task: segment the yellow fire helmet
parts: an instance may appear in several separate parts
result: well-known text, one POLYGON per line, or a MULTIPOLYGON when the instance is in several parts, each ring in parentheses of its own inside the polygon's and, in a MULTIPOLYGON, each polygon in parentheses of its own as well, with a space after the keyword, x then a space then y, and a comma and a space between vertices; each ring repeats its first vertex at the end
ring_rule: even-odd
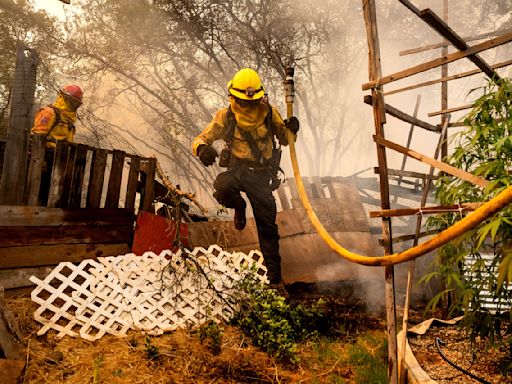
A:
POLYGON ((233 77, 228 83, 228 90, 230 94, 240 99, 249 100, 255 100, 259 99, 263 97, 265 93, 263 86, 262 86, 260 78, 256 71, 252 69, 248 68, 244 68, 237 72, 233 77))

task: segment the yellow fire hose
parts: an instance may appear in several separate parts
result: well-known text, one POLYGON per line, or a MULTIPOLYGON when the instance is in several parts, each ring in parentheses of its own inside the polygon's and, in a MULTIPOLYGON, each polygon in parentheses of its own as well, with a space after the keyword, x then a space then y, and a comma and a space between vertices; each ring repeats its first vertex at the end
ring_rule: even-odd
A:
POLYGON ((311 222, 321 237, 327 244, 330 248, 342 257, 352 262, 369 266, 384 266, 396 264, 408 261, 423 255, 447 243, 471 229, 475 227, 484 220, 490 217, 512 202, 512 185, 492 199, 450 227, 428 240, 414 247, 400 253, 384 256, 365 256, 354 253, 341 246, 335 239, 331 237, 319 220, 311 205, 302 181, 298 164, 294 142, 294 135, 290 133, 289 138, 290 155, 299 196, 311 222))
MULTIPOLYGON (((298 164, 295 147, 295 135, 290 132, 288 138, 290 151, 290 155, 299 196, 310 220, 316 230, 329 247, 339 255, 349 261, 363 265, 372 266, 388 266, 412 260, 440 247, 473 228, 486 219, 490 217, 512 202, 512 185, 492 199, 450 227, 428 240, 403 252, 384 256, 365 256, 354 253, 341 246, 335 239, 331 237, 319 220, 311 205, 302 181, 298 164)), ((293 69, 288 69, 286 82, 285 80, 286 92, 287 114, 289 119, 293 112, 293 69)))

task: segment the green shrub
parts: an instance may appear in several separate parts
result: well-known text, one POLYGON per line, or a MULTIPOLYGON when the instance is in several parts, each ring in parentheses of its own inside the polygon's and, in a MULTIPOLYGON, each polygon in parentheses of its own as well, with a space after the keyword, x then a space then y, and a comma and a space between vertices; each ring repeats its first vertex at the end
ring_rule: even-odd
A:
MULTIPOLYGON (((512 306, 512 297, 506 288, 512 279, 512 208, 509 206, 450 243, 438 250, 436 257, 437 270, 423 277, 422 281, 427 282, 434 277, 441 277, 445 288, 429 302, 429 308, 434 309, 440 304, 450 316, 463 314, 464 318, 462 323, 472 339, 478 336, 484 337, 492 344, 502 339, 502 321, 510 323, 512 312, 499 315, 491 312, 482 305, 480 291, 492 291, 493 298, 498 305, 512 306), (480 256, 483 252, 495 254, 490 266, 482 260, 480 256), (469 254, 475 255, 476 261, 471 267, 463 264, 469 254), (464 270, 472 275, 471 279, 465 278, 464 270)), ((454 136, 455 150, 445 161, 451 165, 479 176, 489 181, 487 188, 481 188, 461 179, 445 174, 440 177, 436 184, 436 198, 441 205, 449 205, 470 202, 487 202, 512 184, 512 84, 508 79, 498 82, 490 82, 483 90, 483 94, 476 102, 474 108, 465 119, 466 128, 454 136)), ((439 214, 428 219, 427 224, 430 228, 445 229, 461 219, 462 212, 439 214)))
POLYGON ((256 282, 245 280, 241 287, 246 297, 240 301, 240 307, 232 322, 249 336, 255 345, 260 347, 272 356, 284 361, 298 363, 297 348, 297 343, 317 336, 318 324, 322 318, 322 300, 310 308, 299 305, 292 305, 286 302, 285 298, 278 295, 276 291, 256 282))

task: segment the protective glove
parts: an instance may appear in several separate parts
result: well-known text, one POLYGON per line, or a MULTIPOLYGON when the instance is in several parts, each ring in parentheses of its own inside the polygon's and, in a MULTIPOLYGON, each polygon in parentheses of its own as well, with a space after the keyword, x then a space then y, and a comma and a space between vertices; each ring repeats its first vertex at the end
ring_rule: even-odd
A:
POLYGON ((212 147, 208 145, 204 144, 203 144, 198 147, 197 153, 201 161, 205 166, 209 166, 213 164, 218 156, 218 154, 216 150, 212 147))
POLYGON ((294 116, 292 116, 288 119, 287 119, 284 121, 286 128, 293 132, 295 134, 298 132, 299 128, 299 123, 298 119, 294 116))

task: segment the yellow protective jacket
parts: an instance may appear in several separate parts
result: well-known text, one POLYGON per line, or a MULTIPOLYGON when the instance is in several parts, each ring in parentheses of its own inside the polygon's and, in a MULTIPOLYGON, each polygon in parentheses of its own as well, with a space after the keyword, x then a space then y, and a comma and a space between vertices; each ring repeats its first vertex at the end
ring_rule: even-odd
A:
POLYGON ((31 130, 32 134, 46 134, 49 141, 46 146, 55 147, 55 143, 50 141, 59 141, 64 140, 69 142, 73 142, 75 133, 76 111, 72 110, 70 106, 66 102, 62 95, 59 95, 56 100, 52 105, 41 108, 36 114, 34 120, 34 124, 31 130), (58 109, 59 113, 55 112, 54 108, 58 109))
MULTIPOLYGON (((248 107, 244 108, 239 105, 231 97, 230 104, 237 124, 237 128, 233 134, 231 147, 233 155, 237 158, 252 161, 257 161, 252 154, 249 144, 239 131, 242 130, 249 133, 257 144, 259 149, 262 153, 265 160, 271 159, 272 155, 272 138, 267 133, 267 128, 265 120, 269 111, 269 106, 266 102, 262 101, 254 107, 248 107)), ((192 142, 192 153, 197 156, 197 150, 200 145, 205 144, 210 145, 217 140, 221 139, 228 141, 229 139, 228 108, 223 108, 218 111, 208 125, 192 142)), ((272 130, 281 145, 288 145, 287 133, 287 129, 278 111, 275 107, 271 106, 272 110, 272 130)))

